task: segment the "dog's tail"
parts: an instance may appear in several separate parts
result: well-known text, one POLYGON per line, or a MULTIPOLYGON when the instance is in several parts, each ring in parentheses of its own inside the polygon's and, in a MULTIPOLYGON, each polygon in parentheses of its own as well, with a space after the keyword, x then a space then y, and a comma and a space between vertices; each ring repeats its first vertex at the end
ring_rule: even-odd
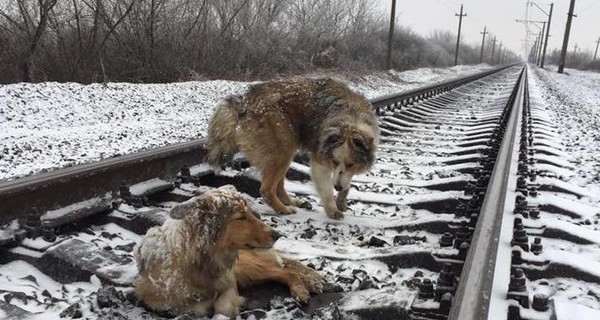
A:
POLYGON ((221 165, 231 160, 238 149, 236 141, 236 128, 238 124, 238 107, 241 102, 238 96, 228 98, 224 103, 217 106, 214 111, 210 120, 208 131, 208 146, 209 152, 207 158, 207 162, 214 168, 218 170, 221 168, 221 165))

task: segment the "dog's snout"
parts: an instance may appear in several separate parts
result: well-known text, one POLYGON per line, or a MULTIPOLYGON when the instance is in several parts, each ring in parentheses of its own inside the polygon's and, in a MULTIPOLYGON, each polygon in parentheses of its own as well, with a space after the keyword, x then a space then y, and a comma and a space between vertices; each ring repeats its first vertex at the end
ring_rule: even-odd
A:
POLYGON ((343 188, 341 184, 335 184, 334 187, 335 190, 339 192, 339 190, 340 192, 343 188))
POLYGON ((282 238, 282 234, 275 230, 272 230, 271 232, 271 236, 274 242, 276 242, 281 236, 282 238))

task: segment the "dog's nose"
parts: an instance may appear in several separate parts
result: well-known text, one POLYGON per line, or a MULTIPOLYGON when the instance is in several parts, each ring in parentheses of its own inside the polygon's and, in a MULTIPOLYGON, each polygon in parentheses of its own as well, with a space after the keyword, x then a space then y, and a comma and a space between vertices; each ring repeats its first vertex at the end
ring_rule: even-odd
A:
POLYGON ((282 234, 275 230, 272 230, 271 232, 271 236, 274 242, 276 242, 281 236, 282 238, 282 234))
POLYGON ((339 192, 339 190, 340 192, 343 188, 341 184, 335 184, 334 187, 335 190, 339 192))

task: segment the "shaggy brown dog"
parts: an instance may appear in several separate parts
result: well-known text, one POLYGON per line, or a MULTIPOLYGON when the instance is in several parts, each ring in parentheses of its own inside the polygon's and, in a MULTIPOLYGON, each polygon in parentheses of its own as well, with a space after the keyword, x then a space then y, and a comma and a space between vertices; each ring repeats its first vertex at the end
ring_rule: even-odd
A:
POLYGON ((298 149, 311 154, 311 175, 328 217, 341 219, 346 206, 346 199, 353 175, 364 172, 373 165, 379 136, 379 131, 375 114, 368 100, 352 91, 345 85, 332 79, 306 79, 296 81, 263 83, 252 86, 244 95, 231 97, 215 109, 209 125, 208 145, 209 151, 208 161, 212 166, 218 167, 240 149, 252 165, 262 173, 261 194, 267 203, 278 213, 287 214, 295 212, 294 206, 303 205, 300 201, 288 195, 284 187, 284 177, 298 149), (334 188, 339 192, 336 200, 333 193, 334 188))
MULTIPOLYGON (((289 284, 291 293, 302 301, 308 299, 306 291, 319 291, 322 283, 320 276, 313 271, 302 273, 288 267, 275 265, 272 258, 260 257, 260 253, 254 253, 252 249, 270 249, 279 236, 254 215, 244 197, 231 186, 225 186, 193 198, 172 208, 170 212, 171 219, 167 219, 162 226, 151 228, 136 247, 134 253, 140 274, 135 284, 136 296, 152 309, 185 313, 190 312, 200 316, 217 313, 232 317, 238 314, 243 300, 239 295, 236 283, 236 273, 245 282, 271 279, 289 284), (234 273, 234 269, 239 249, 245 249, 241 254, 234 273), (304 286, 304 290, 298 286, 298 278, 304 286)), ((272 250, 258 250, 268 252, 272 250)))

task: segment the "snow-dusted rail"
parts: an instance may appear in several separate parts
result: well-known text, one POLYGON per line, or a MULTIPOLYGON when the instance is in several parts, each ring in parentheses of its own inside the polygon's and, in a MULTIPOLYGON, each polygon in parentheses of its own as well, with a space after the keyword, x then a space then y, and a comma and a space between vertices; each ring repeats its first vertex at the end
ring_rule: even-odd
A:
POLYGON ((435 96, 474 81, 501 71, 505 69, 517 65, 515 64, 511 64, 490 69, 485 71, 462 77, 456 79, 452 79, 438 83, 403 92, 399 94, 393 94, 372 99, 371 102, 376 111, 377 115, 381 115, 383 112, 397 109, 435 96))
POLYGON ((266 223, 287 236, 277 242, 276 249, 318 270, 328 281, 325 292, 314 297, 308 305, 300 306, 287 297, 286 288, 274 285, 254 287, 243 292, 249 303, 240 318, 299 319, 347 319, 349 314, 364 319, 451 319, 564 320, 565 301, 553 304, 543 282, 600 293, 592 284, 600 278, 593 255, 600 240, 598 232, 585 227, 585 221, 597 214, 593 206, 577 202, 587 191, 572 186, 551 174, 566 175, 570 169, 565 154, 556 149, 551 123, 540 117, 539 106, 529 104, 527 73, 518 67, 509 67, 456 86, 442 83, 449 91, 440 92, 437 86, 371 101, 378 110, 382 138, 377 162, 371 174, 355 177, 348 199, 350 208, 341 222, 328 219, 319 205, 304 162, 297 158, 287 176, 286 188, 312 204, 314 210, 300 210, 296 215, 278 216, 258 198, 258 177, 242 158, 234 159, 231 168, 216 176, 205 164, 198 163, 205 153, 201 140, 43 174, 0 185, 0 221, 11 221, 0 228, 0 316, 23 318, 39 311, 68 317, 80 314, 88 318, 163 319, 167 316, 153 313, 137 305, 130 293, 136 267, 131 257, 132 246, 149 227, 163 222, 171 206, 210 188, 229 183, 248 195, 254 209, 266 223), (556 254, 559 250, 569 251, 570 255, 556 254), (11 201, 17 205, 4 212, 11 201), (25 210, 14 211, 19 204, 25 210), (21 224, 11 219, 21 217, 21 224))
POLYGON ((518 150, 518 132, 522 109, 525 102, 527 86, 527 69, 524 68, 509 100, 509 107, 504 115, 506 120, 500 127, 496 135, 496 139, 492 142, 498 149, 494 166, 489 179, 470 245, 470 249, 466 257, 464 266, 460 276, 462 280, 458 286, 453 307, 449 315, 449 319, 458 320, 495 319, 489 313, 491 301, 498 302, 493 297, 492 289, 495 277, 509 277, 505 274, 496 274, 497 256, 498 245, 504 217, 508 208, 514 203, 515 195, 516 180, 511 178, 511 174, 515 173, 517 165, 516 151, 518 150))

